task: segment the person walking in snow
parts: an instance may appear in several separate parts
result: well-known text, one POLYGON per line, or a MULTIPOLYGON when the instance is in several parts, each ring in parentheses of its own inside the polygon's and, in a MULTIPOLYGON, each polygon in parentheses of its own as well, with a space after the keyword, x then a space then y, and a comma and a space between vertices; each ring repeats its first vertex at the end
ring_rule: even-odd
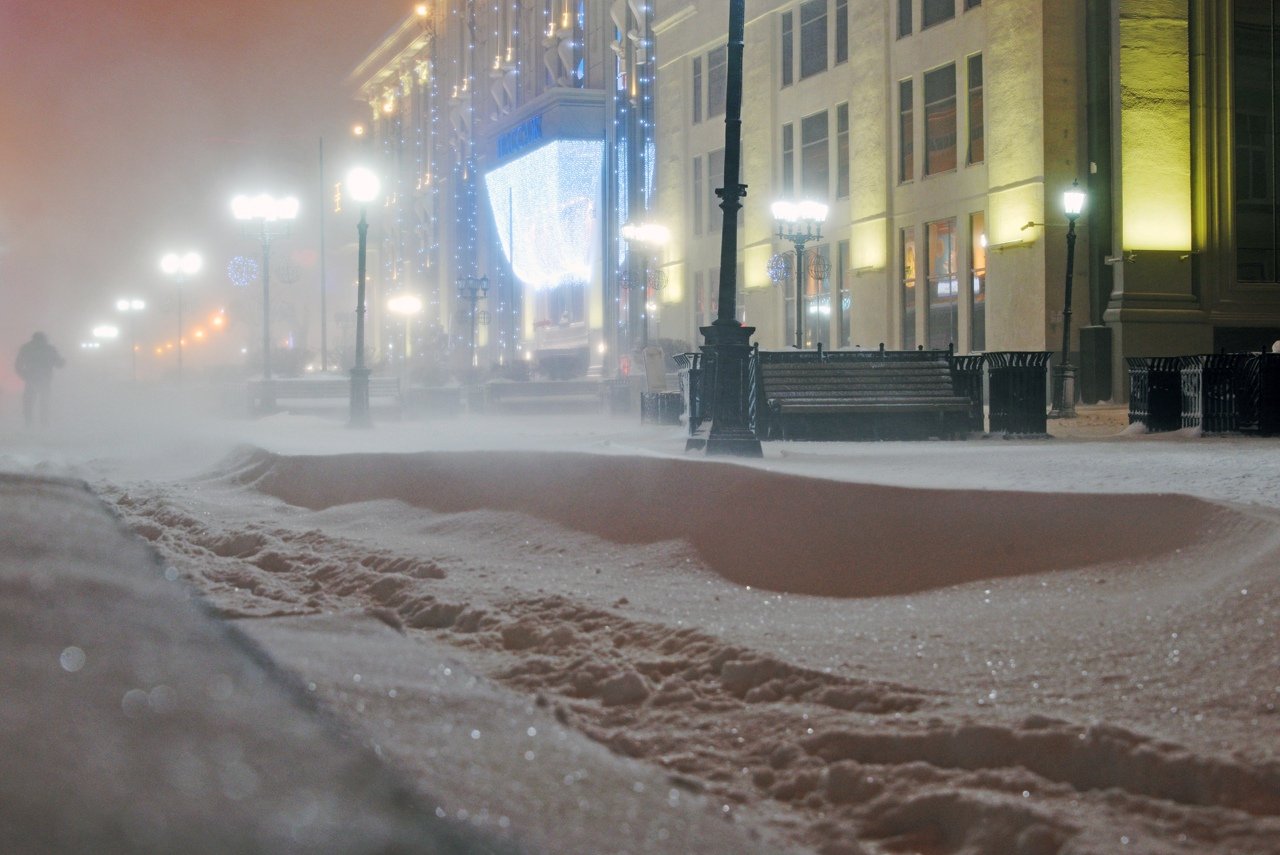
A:
POLYGON ((42 332, 36 332, 29 341, 20 348, 15 363, 15 370, 24 382, 23 401, 24 420, 28 428, 32 426, 33 417, 38 409, 41 426, 48 426, 49 420, 51 383, 54 369, 64 366, 64 360, 42 332))

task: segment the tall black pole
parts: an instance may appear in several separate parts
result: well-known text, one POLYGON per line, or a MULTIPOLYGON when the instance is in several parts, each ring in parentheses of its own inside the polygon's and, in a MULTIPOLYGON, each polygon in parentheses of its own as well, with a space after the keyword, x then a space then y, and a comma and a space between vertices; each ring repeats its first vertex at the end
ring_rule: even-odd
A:
POLYGON ((182 294, 185 277, 180 276, 177 281, 178 297, 178 327, 177 350, 177 381, 180 386, 182 382, 183 362, 183 342, 182 338, 183 324, 183 305, 182 294))
POLYGON ((349 427, 367 427, 371 425, 369 410, 369 378, 370 370, 365 366, 364 355, 364 331, 366 292, 366 252, 368 227, 365 208, 362 204, 360 219, 358 225, 358 276, 356 320, 355 364, 351 372, 351 381, 349 427))
POLYGON ((259 410, 265 413, 273 411, 275 407, 274 391, 271 381, 272 376, 271 369, 270 306, 269 286, 270 278, 270 252, 271 238, 266 220, 261 222, 261 240, 263 256, 262 274, 263 282, 263 378, 262 393, 259 402, 259 410))
POLYGON ((795 305, 795 348, 801 351, 804 347, 803 289, 804 279, 804 251, 806 240, 796 239, 794 243, 796 258, 795 305))
POLYGON ((1077 414, 1074 407, 1075 389, 1075 369, 1069 360, 1069 354, 1072 308, 1072 290, 1074 274, 1074 261, 1076 238, 1076 220, 1073 215, 1070 219, 1066 238, 1067 244, 1066 275, 1064 293, 1062 358, 1061 363, 1056 372, 1055 397, 1053 410, 1050 415, 1055 418, 1075 418, 1077 414))
POLYGON ((700 328, 706 342, 703 347, 712 388, 711 422, 705 447, 707 455, 762 456, 761 444, 750 427, 748 383, 752 328, 743 325, 736 319, 737 217, 747 186, 740 183, 742 83, 745 0, 729 0, 725 129, 725 186, 716 190, 721 199, 723 222, 717 319, 709 326, 700 328))

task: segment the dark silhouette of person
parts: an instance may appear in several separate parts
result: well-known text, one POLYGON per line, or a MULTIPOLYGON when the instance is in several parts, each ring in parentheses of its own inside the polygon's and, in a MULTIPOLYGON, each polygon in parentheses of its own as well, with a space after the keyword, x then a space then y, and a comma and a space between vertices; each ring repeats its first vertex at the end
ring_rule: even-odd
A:
POLYGON ((37 408, 42 427, 49 425, 51 383, 54 369, 64 366, 64 360, 42 332, 35 332, 31 339, 20 348, 15 363, 15 370, 24 382, 23 410, 26 426, 31 427, 37 408))

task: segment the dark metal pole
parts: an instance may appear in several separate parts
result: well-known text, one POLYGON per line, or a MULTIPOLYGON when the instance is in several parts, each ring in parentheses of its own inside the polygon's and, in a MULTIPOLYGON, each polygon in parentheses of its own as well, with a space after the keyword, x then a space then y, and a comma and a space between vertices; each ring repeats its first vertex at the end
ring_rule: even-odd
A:
POLYGON ((723 221, 717 319, 709 326, 701 328, 712 380, 711 423, 705 447, 707 455, 763 456, 760 442, 750 427, 748 382, 752 327, 743 326, 736 318, 737 215, 747 188, 740 182, 742 82, 745 0, 729 0, 725 132, 725 186, 716 191, 720 197, 723 221))
POLYGON ((263 255, 263 380, 261 398, 259 402, 259 411, 265 413, 274 411, 275 407, 274 389, 271 382, 270 337, 270 300, 269 293, 270 271, 270 250, 271 238, 266 220, 261 222, 261 239, 263 255))
POLYGON ((185 277, 179 277, 177 281, 178 297, 178 327, 177 350, 177 381, 179 385, 182 383, 183 361, 183 343, 182 339, 183 323, 183 309, 182 294, 185 277))
POLYGON ((349 427, 369 427, 371 423, 369 413, 369 378, 370 370, 365 366, 364 355, 364 331, 366 292, 366 251, 368 226, 365 208, 362 204, 360 219, 358 225, 358 275, 356 319, 355 365, 351 371, 351 382, 349 427))
POLYGON ((801 351, 804 347, 803 289, 804 275, 804 252, 806 240, 800 239, 793 239, 796 257, 795 306, 795 348, 801 351))
POLYGON ((1062 360, 1057 372, 1054 407, 1051 417, 1060 418, 1076 418, 1074 406, 1075 388, 1075 369, 1069 359, 1070 334, 1071 328, 1075 246, 1076 242, 1075 217, 1070 217, 1067 238, 1066 276, 1064 294, 1062 360))

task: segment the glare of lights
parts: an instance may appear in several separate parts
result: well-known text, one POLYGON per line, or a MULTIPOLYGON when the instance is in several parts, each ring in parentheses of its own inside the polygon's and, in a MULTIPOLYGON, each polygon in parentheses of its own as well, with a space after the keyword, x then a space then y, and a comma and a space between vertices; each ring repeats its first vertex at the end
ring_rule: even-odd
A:
POLYGON ((415 6, 415 13, 418 17, 423 18, 427 17, 429 13, 429 6, 424 3, 420 3, 415 6))
POLYGON ((670 239, 670 232, 668 228, 660 224, 645 222, 624 224, 620 229, 620 234, 625 240, 653 246, 664 246, 670 239))
POLYGON ((198 272, 202 265, 202 259, 198 252, 191 251, 183 254, 169 253, 163 256, 161 260, 161 269, 167 276, 191 276, 198 272))
POLYGON ((108 324, 101 324, 96 326, 92 330, 92 335, 98 339, 116 339, 119 335, 119 331, 118 327, 108 324))
POLYGON ((363 137, 366 132, 365 125, 357 123, 352 128, 352 132, 355 137, 363 137))
POLYGON ((406 316, 414 315, 422 311, 424 305, 421 298, 412 294, 400 294, 388 299, 387 304, 388 310, 394 313, 406 316))
POLYGON ((604 140, 556 140, 486 173, 485 180, 492 212, 507 212, 510 198, 512 221, 497 213, 496 229, 505 255, 520 280, 534 288, 545 288, 568 282, 590 281, 600 206, 604 140))
POLYGON ((92 350, 101 348, 101 343, 97 341, 86 341, 80 343, 80 348, 86 350, 92 350))
POLYGON ((197 339, 202 339, 205 337, 205 333, 203 329, 196 329, 192 335, 197 339))
POLYGON ((144 300, 133 298, 123 298, 116 301, 116 309, 121 312, 140 311, 144 309, 146 305, 144 300))
POLYGON ((794 223, 803 222, 813 222, 820 223, 825 221, 829 209, 824 203, 808 200, 803 200, 799 202, 780 201, 774 202, 771 207, 771 211, 775 220, 794 223))
POLYGON ((381 188, 381 183, 376 173, 366 167, 355 167, 347 174, 346 185, 348 191, 352 198, 358 202, 366 203, 377 198, 381 188))
POLYGON ((607 348, 606 344, 602 342, 598 346, 598 353, 602 354, 606 353, 607 348))
POLYGON ((163 348, 158 346, 155 349, 155 354, 158 355, 163 355, 163 348))
POLYGON ((265 193, 252 196, 238 195, 232 199, 231 206, 234 217, 238 220, 260 220, 268 222, 297 219, 299 207, 298 199, 292 196, 277 198, 265 193))
POLYGON ((211 325, 216 328, 221 328, 225 323, 225 318, 220 314, 213 316, 210 320, 211 325))

